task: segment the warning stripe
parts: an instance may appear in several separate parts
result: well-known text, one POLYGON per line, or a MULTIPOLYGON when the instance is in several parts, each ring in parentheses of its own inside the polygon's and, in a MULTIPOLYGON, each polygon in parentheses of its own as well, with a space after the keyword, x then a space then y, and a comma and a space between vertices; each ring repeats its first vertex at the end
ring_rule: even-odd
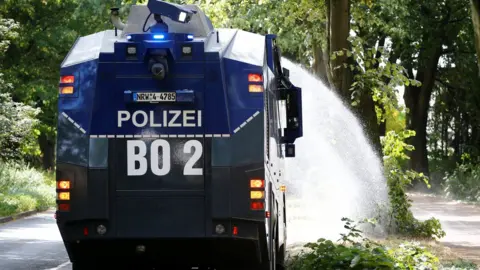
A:
POLYGON ((234 131, 234 133, 236 133, 242 128, 255 117, 261 112, 258 111, 256 112, 250 117, 245 121, 237 128, 234 131))
MULTIPOLYGON (((200 138, 204 137, 209 138, 217 138, 221 137, 223 138, 232 136, 229 134, 161 134, 139 135, 111 135, 105 134, 107 135, 90 135, 90 138, 195 138, 200 138)), ((236 133, 241 129, 247 125, 251 120, 260 114, 260 113, 261 112, 257 111, 237 128, 233 132, 236 133)))
POLYGON ((214 137, 216 138, 223 137, 221 138, 230 137, 230 134, 178 134, 157 134, 153 135, 90 135, 90 138, 201 138, 205 137, 210 138, 214 137))
POLYGON ((62 112, 62 115, 69 121, 78 129, 83 133, 85 134, 86 132, 82 127, 71 118, 64 112, 62 112))

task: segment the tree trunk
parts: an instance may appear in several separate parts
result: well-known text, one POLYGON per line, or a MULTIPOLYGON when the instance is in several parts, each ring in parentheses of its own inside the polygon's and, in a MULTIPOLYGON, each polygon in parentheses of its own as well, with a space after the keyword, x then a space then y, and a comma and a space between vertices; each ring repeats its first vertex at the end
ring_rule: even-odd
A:
MULTIPOLYGON (((327 49, 324 53, 324 63, 326 67, 326 76, 331 87, 343 100, 349 107, 351 103, 351 93, 350 89, 353 82, 353 74, 348 65, 352 63, 352 59, 347 57, 345 50, 350 50, 350 43, 348 40, 350 33, 350 0, 326 0, 326 15, 327 21, 326 25, 327 41, 327 49), (330 57, 335 51, 343 51, 343 55, 331 60, 330 57), (343 66, 347 63, 347 67, 343 66)), ((375 108, 370 89, 365 89, 360 96, 360 105, 354 109, 358 117, 363 124, 366 133, 378 154, 381 154, 381 146, 379 136, 379 128, 376 115, 375 108)))
POLYGON ((312 67, 314 72, 325 85, 329 85, 329 82, 327 74, 327 66, 324 61, 324 53, 322 49, 320 44, 318 44, 314 43, 313 45, 314 61, 312 67))
MULTIPOLYGON (((384 120, 380 122, 379 127, 379 136, 384 136, 386 135, 387 119, 386 117, 384 120)), ((378 104, 382 112, 383 113, 381 114, 385 116, 386 112, 385 107, 384 108, 383 104, 378 104)))
POLYGON ((358 108, 356 108, 359 117, 364 125, 364 129, 375 151, 378 155, 382 155, 382 149, 380 139, 380 127, 378 124, 378 120, 375 109, 375 104, 372 97, 372 93, 369 91, 362 91, 360 98, 360 104, 358 108))
POLYGON ((348 64, 348 58, 344 50, 351 48, 348 39, 350 31, 350 0, 329 0, 327 17, 329 21, 328 26, 329 37, 328 41, 329 43, 329 55, 336 51, 342 51, 344 52, 343 56, 337 56, 334 60, 330 60, 330 69, 332 76, 330 83, 332 88, 334 88, 341 97, 348 102, 350 101, 350 89, 352 82, 352 74, 349 68, 344 68, 343 64, 348 64))
POLYGON ((478 70, 479 77, 480 75, 480 0, 471 0, 471 4, 472 18, 473 25, 475 37, 475 43, 477 54, 477 61, 479 72, 478 70))
POLYGON ((40 149, 43 155, 42 156, 42 163, 43 169, 48 170, 53 170, 54 168, 55 152, 55 141, 53 140, 43 133, 39 135, 39 143, 40 149))
MULTIPOLYGON (((413 130, 416 132, 416 136, 410 138, 409 143, 413 145, 415 149, 410 154, 410 166, 413 170, 429 175, 428 157, 427 148, 427 136, 426 131, 430 101, 439 59, 442 53, 441 41, 436 48, 433 48, 429 54, 426 50, 420 52, 419 59, 425 59, 418 69, 416 79, 422 83, 421 87, 413 86, 409 86, 405 88, 404 97, 406 107, 408 108, 406 116, 406 122, 407 129, 413 130)), ((413 75, 411 68, 409 74, 413 75)))

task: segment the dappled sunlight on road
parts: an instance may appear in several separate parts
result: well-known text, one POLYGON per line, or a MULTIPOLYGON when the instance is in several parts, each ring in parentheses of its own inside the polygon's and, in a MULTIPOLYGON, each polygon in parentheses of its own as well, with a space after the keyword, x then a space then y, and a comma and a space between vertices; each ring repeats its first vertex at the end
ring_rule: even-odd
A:
POLYGON ((10 239, 19 240, 46 241, 61 241, 61 237, 59 232, 54 221, 54 219, 50 212, 46 213, 39 214, 34 217, 28 217, 13 223, 8 223, 0 226, 0 241, 10 239), (28 227, 23 226, 33 218, 35 218, 36 222, 28 227))
POLYGON ((408 193, 409 197, 413 200, 412 207, 412 212, 417 219, 424 220, 434 217, 440 221, 447 236, 439 240, 445 245, 449 247, 464 258, 480 262, 480 206, 467 204, 457 201, 451 201, 438 196, 429 195, 418 193, 408 193))
POLYGON ((25 218, 0 225, 0 270, 24 270, 67 269, 69 268, 58 268, 58 266, 69 261, 67 254, 65 249, 53 215, 55 211, 49 211, 41 213, 25 218))

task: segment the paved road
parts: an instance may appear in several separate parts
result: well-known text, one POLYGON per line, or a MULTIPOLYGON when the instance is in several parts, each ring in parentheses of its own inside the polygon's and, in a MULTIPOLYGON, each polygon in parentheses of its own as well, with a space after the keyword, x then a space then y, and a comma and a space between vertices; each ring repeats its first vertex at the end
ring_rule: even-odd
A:
POLYGON ((464 258, 480 263, 480 206, 470 205, 463 203, 444 199, 440 197, 418 193, 413 193, 408 196, 413 200, 412 211, 416 218, 423 220, 433 217, 439 219, 447 236, 439 241, 452 248, 452 250, 458 253, 464 258))
MULTIPOLYGON (((53 217, 53 210, 19 220, 0 225, 0 270, 70 270, 71 266, 53 217)), ((480 207, 450 201, 437 197, 429 196, 416 193, 409 196, 414 200, 412 210, 415 216, 420 219, 427 219, 433 216, 439 219, 447 233, 446 237, 441 241, 466 258, 480 263, 480 207)))
POLYGON ((62 242, 55 223, 53 210, 39 214, 19 220, 0 225, 0 269, 3 270, 66 270, 71 268, 68 257, 62 242))

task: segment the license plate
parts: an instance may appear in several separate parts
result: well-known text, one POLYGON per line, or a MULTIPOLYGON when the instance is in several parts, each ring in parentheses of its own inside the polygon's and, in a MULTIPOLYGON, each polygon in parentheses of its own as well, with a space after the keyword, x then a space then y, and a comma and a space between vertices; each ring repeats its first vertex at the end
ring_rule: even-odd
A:
POLYGON ((176 100, 176 93, 174 92, 155 92, 157 93, 149 92, 146 92, 142 93, 134 93, 133 96, 133 100, 136 102, 175 102, 176 100))

